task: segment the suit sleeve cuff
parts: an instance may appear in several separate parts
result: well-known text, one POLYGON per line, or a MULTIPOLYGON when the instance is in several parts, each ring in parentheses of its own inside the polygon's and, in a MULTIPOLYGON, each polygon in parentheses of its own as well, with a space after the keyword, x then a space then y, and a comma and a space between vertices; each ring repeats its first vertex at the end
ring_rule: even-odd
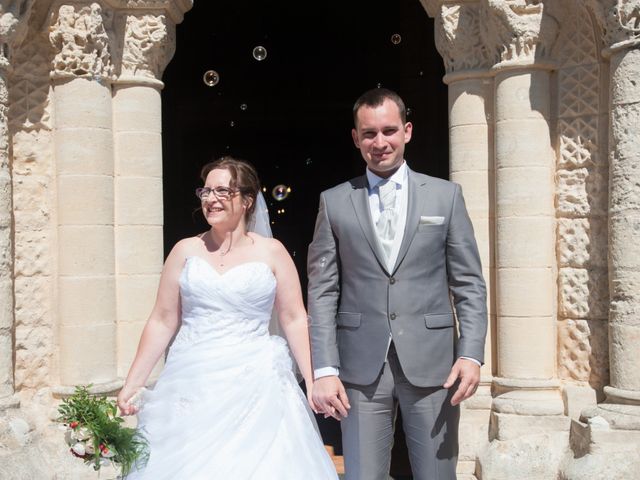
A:
POLYGON ((462 356, 458 358, 465 359, 471 361, 475 363, 479 366, 482 366, 482 363, 479 361, 473 358, 464 356, 462 356))
POLYGON ((324 368, 319 368, 314 370, 314 378, 316 379, 328 376, 338 376, 339 374, 339 369, 335 367, 322 367, 324 368))

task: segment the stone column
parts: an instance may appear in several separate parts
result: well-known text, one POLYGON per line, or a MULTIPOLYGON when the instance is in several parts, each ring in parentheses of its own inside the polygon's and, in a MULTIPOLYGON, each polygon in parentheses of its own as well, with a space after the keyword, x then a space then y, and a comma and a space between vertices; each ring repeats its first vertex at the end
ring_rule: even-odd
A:
POLYGON ((603 56, 609 60, 609 105, 610 113, 609 136, 609 290, 610 296, 609 319, 609 341, 610 385, 603 388, 607 399, 597 407, 583 411, 580 420, 572 425, 572 446, 575 453, 565 478, 572 480, 585 477, 623 479, 640 469, 640 353, 640 136, 638 128, 640 124, 640 0, 590 0, 585 2, 601 28, 604 44, 603 56))
POLYGON ((554 183, 555 153, 551 143, 551 72, 553 65, 546 59, 557 36, 558 22, 549 10, 550 1, 523 5, 503 0, 484 0, 483 39, 494 59, 495 89, 495 170, 497 357, 497 373, 493 380, 493 399, 490 428, 490 446, 480 457, 481 478, 511 479, 515 470, 521 478, 554 478, 568 437, 569 418, 565 417, 559 382, 556 375, 556 312, 554 183), (543 443, 548 446, 542 455, 539 446, 543 443))
POLYGON ((14 363, 13 359, 14 313, 14 246, 11 157, 10 147, 11 139, 8 124, 8 108, 9 96, 8 81, 11 65, 11 53, 14 46, 22 41, 27 30, 27 22, 33 2, 29 0, 0 4, 0 409, 18 406, 18 400, 14 396, 14 363))
POLYGON ((117 20, 124 35, 120 74, 114 84, 113 94, 115 162, 115 193, 116 197, 115 230, 118 336, 118 376, 125 377, 135 354, 142 329, 153 306, 163 261, 163 203, 162 180, 161 91, 164 84, 160 81, 163 71, 175 51, 175 24, 181 21, 183 11, 167 13, 163 10, 141 11, 129 9, 119 12, 117 20))
POLYGON ((610 375, 611 385, 604 389, 610 402, 640 406, 640 321, 640 168, 640 21, 640 1, 620 5, 618 12, 619 20, 626 22, 625 27, 630 28, 635 25, 634 35, 614 43, 604 51, 610 62, 610 116, 609 152, 610 170, 609 219, 609 253, 611 302, 609 319, 610 357, 610 375))
POLYGON ((52 73, 55 122, 55 157, 57 173, 58 223, 57 229, 58 241, 58 305, 60 386, 56 393, 70 393, 75 385, 92 383, 96 392, 107 393, 117 388, 115 307, 116 301, 114 239, 114 175, 111 83, 113 70, 109 37, 111 16, 96 3, 80 5, 61 5, 55 13, 49 40, 56 50, 52 73))
POLYGON ((458 470, 460 476, 473 474, 478 451, 486 444, 491 402, 491 386, 493 374, 495 310, 494 285, 494 218, 493 213, 494 191, 493 142, 493 79, 490 72, 487 51, 483 44, 478 42, 480 27, 480 1, 442 4, 435 19, 436 31, 436 46, 444 61, 446 72, 444 82, 448 84, 449 114, 450 180, 459 183, 462 187, 466 205, 473 225, 483 267, 483 273, 488 289, 489 328, 485 348, 485 362, 481 371, 481 383, 475 395, 463 403, 460 424, 460 448, 458 470))

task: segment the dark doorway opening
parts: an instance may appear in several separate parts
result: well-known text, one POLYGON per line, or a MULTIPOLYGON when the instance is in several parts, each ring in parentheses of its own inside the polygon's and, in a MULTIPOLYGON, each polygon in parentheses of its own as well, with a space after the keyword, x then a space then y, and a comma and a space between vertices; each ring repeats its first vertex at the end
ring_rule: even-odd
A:
POLYGON ((448 173, 447 96, 442 61, 434 46, 433 23, 418 0, 331 0, 310 4, 289 0, 266 2, 247 0, 197 0, 176 32, 176 54, 164 73, 165 88, 162 93, 163 123, 165 254, 177 240, 206 230, 193 190, 200 185, 199 168, 211 159, 228 154, 251 161, 256 166, 266 191, 275 237, 282 241, 293 257, 306 289, 306 250, 312 236, 320 191, 364 172, 364 163, 351 141, 351 108, 356 98, 366 90, 380 85, 398 91, 409 109, 408 120, 414 124, 414 134, 405 154, 412 169, 446 179, 448 173), (278 184, 292 189, 286 199, 278 201, 270 193, 278 184), (216 70, 219 82, 214 86, 207 86, 202 77, 207 70, 216 70), (266 58, 257 61, 252 52, 257 45, 266 49, 266 58))

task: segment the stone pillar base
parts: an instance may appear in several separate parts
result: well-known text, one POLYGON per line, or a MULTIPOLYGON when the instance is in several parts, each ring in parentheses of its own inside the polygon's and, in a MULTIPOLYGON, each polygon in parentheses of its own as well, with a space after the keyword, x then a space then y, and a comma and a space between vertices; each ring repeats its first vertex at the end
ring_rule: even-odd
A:
POLYGON ((557 380, 514 379, 494 378, 494 397, 492 407, 489 435, 490 440, 507 441, 520 438, 524 435, 534 435, 558 432, 569 432, 570 418, 565 415, 565 408, 557 380))
POLYGON ((545 480, 556 479, 559 466, 566 454, 569 440, 569 432, 557 432, 539 435, 530 435, 522 434, 517 438, 508 441, 494 440, 479 454, 476 476, 479 480, 545 480))
POLYGON ((640 449, 640 406, 612 404, 602 404, 597 407, 586 410, 582 415, 579 421, 572 420, 570 444, 571 449, 561 466, 559 480, 581 480, 587 478, 591 480, 627 480, 633 477, 634 473, 640 471, 640 457, 638 453, 640 449))
POLYGON ((564 404, 559 388, 559 382, 555 380, 541 380, 494 378, 494 394, 489 429, 490 443, 479 453, 476 475, 481 480, 545 480, 557 478, 557 473, 569 447, 570 418, 564 414, 564 404))

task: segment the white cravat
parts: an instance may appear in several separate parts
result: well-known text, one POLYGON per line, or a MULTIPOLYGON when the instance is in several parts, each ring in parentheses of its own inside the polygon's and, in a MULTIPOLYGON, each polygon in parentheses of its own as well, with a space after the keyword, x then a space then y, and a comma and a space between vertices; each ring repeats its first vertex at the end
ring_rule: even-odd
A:
POLYGON ((396 185, 394 181, 385 180, 377 184, 378 196, 381 209, 380 215, 376 223, 376 229, 381 246, 387 262, 390 257, 396 233, 397 218, 396 209, 396 185))
MULTIPOLYGON (((395 202, 394 209, 396 221, 395 226, 395 234, 391 243, 390 253, 386 259, 387 262, 386 267, 390 273, 395 265, 403 238, 406 223, 408 200, 408 167, 404 162, 397 171, 386 180, 395 186, 395 202)), ((379 220, 383 213, 384 209, 380 201, 377 186, 381 184, 385 180, 367 169, 366 174, 369 185, 369 204, 372 221, 377 233, 377 225, 379 220)), ((380 244, 382 248, 382 242, 380 244)))

